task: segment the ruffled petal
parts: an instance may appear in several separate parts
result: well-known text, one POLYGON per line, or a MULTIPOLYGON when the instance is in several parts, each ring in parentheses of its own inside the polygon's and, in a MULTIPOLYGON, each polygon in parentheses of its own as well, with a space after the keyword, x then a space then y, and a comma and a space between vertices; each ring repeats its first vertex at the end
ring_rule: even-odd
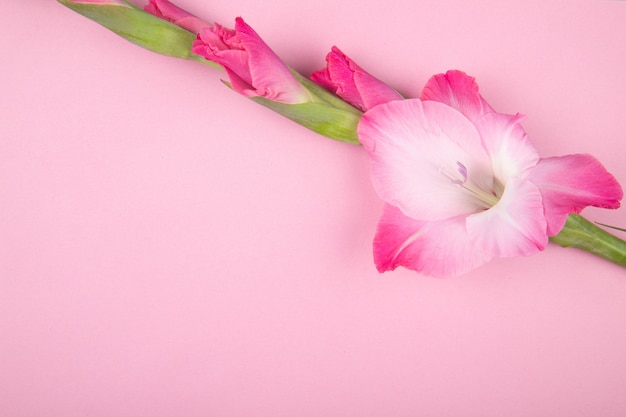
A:
POLYGON ((212 27, 203 27, 197 38, 193 43, 192 52, 223 66, 226 70, 234 90, 243 95, 249 97, 261 96, 270 100, 290 104, 297 104, 311 101, 310 93, 292 74, 289 69, 274 52, 244 20, 237 17, 234 31, 216 24, 212 27))
POLYGON ((424 102, 418 99, 391 102, 374 107, 363 116, 358 128, 359 139, 372 159, 372 178, 374 187, 384 201, 400 208, 402 212, 413 218, 427 220, 440 220, 462 214, 472 213, 484 206, 457 184, 466 180, 485 191, 494 184, 490 161, 475 126, 459 112, 444 104, 432 101, 424 102))
MULTIPOLYGON (((193 44, 192 52, 221 65, 249 86, 251 85, 252 79, 249 72, 249 56, 247 52, 241 48, 237 48, 231 44, 237 41, 238 37, 235 31, 224 27, 216 23, 214 26, 202 28, 193 44)), ((241 92, 238 88, 236 91, 241 92)))
POLYGON ((548 242, 541 194, 538 187, 530 181, 526 180, 512 179, 507 184, 503 196, 495 206, 488 210, 467 217, 467 231, 472 242, 480 249, 496 257, 510 257, 524 255, 531 255, 544 249, 548 242))
POLYGON ((423 100, 430 100, 442 102, 458 110, 474 123, 484 115, 494 111, 491 107, 482 97, 479 93, 479 89, 474 77, 469 76, 461 71, 455 70, 451 70, 443 74, 439 74, 430 78, 423 90, 420 98, 423 100))
POLYGON ((331 90, 343 99, 352 105, 364 111, 368 110, 376 105, 394 100, 402 99, 401 95, 393 89, 364 70, 338 48, 334 46, 331 51, 326 57, 327 67, 322 70, 316 71, 311 75, 311 79, 316 82, 331 90))
POLYGON ((390 205, 386 205, 378 226, 377 233, 374 242, 374 258, 378 271, 383 272, 401 266, 429 275, 439 277, 447 277, 462 274, 487 262, 492 257, 484 252, 477 249, 471 242, 465 229, 465 217, 461 216, 445 220, 431 222, 414 220, 406 216, 397 208, 390 205))
POLYGON ((252 84, 256 90, 256 94, 271 100, 285 103, 296 104, 311 101, 310 94, 296 79, 291 73, 289 69, 278 56, 241 17, 236 19, 235 30, 240 37, 241 43, 249 55, 249 69, 252 80, 252 84))
POLYGON ((539 160, 539 155, 527 136, 520 123, 523 117, 519 115, 514 116, 495 113, 488 113, 479 119, 476 124, 488 153, 491 157, 494 175, 504 184, 509 177, 526 176, 529 170, 533 168, 539 160))
POLYGON ((537 185, 542 193, 546 218, 548 226, 548 235, 553 236, 559 233, 564 226, 568 213, 578 213, 587 206, 592 206, 615 209, 620 207, 620 201, 623 196, 622 188, 615 178, 610 174, 600 162, 591 155, 580 154, 555 157, 541 159, 535 168, 531 171, 529 179, 537 185))

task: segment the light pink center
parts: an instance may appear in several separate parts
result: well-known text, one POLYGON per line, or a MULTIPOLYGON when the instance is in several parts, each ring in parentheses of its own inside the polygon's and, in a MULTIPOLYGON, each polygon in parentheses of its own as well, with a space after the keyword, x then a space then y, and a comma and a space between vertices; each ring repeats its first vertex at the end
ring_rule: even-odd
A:
MULTIPOLYGON (((457 173, 451 173, 443 168, 440 168, 440 173, 449 179, 451 183, 455 186, 461 187, 472 198, 478 201, 486 210, 496 205, 502 196, 503 186, 496 186, 494 190, 485 190, 473 183, 470 179, 467 167, 461 161, 456 161, 457 167, 457 173)), ((498 185, 498 181, 494 178, 494 182, 498 185)))

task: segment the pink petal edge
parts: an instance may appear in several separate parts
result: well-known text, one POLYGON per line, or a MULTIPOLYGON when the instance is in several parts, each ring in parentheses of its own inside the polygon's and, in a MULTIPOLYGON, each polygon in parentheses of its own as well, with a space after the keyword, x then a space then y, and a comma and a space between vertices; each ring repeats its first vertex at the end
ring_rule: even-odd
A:
POLYGON ((235 24, 235 29, 240 38, 242 45, 249 55, 249 69, 255 90, 257 95, 272 100, 292 104, 296 104, 311 101, 311 97, 307 89, 300 84, 283 61, 278 56, 242 18, 238 17, 235 24))
POLYGON ((192 52, 223 66, 228 74, 233 89, 246 97, 261 97, 274 101, 290 104, 297 104, 307 102, 312 100, 310 93, 295 77, 288 68, 275 53, 242 18, 238 17, 235 24, 235 30, 227 29, 216 23, 211 27, 203 27, 192 47, 192 52))
POLYGON ((313 72, 310 78, 315 82, 327 88, 352 105, 363 111, 366 111, 379 104, 385 103, 394 100, 402 99, 402 96, 392 88, 364 70, 338 48, 334 45, 326 57, 327 65, 324 69, 313 72))
POLYGON ((531 171, 529 179, 537 185, 542 193, 545 215, 547 222, 547 232, 550 237, 559 233, 565 224, 567 217, 570 213, 580 213, 585 207, 590 206, 613 209, 619 208, 623 193, 621 186, 617 181, 595 157, 585 154, 575 154, 541 159, 535 168, 531 171))
POLYGON ((184 29, 197 34, 205 27, 210 27, 211 24, 201 19, 181 8, 168 0, 150 0, 148 4, 144 8, 145 11, 165 20, 175 24, 184 29))
POLYGON ((479 87, 474 78, 461 71, 455 70, 451 70, 443 74, 439 74, 431 77, 423 89, 420 98, 423 100, 429 100, 438 101, 446 104, 458 110, 475 123, 483 116, 488 113, 494 112, 493 108, 485 101, 479 93, 479 87))
POLYGON ((379 222, 374 242, 374 260, 379 272, 389 271, 401 266, 435 277, 449 277, 456 276, 469 271, 489 261, 491 256, 475 247, 470 240, 467 234, 465 224, 465 217, 461 216, 439 221, 430 222, 414 220, 406 216, 396 207, 387 204, 379 222))
POLYGON ((539 161, 539 154, 528 138, 520 123, 523 117, 519 115, 512 116, 493 112, 485 114, 476 123, 485 147, 491 158, 494 175, 504 183, 509 177, 527 176, 529 172, 539 161))

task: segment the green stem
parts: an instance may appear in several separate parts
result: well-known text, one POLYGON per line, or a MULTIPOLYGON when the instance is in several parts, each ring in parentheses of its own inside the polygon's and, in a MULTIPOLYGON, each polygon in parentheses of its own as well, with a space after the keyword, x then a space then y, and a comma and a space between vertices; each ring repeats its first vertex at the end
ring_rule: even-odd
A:
POLYGON ((623 267, 626 267, 626 242, 609 233, 577 214, 570 214, 567 219, 566 224, 559 234, 550 238, 551 242, 555 243, 562 247, 573 247, 581 249, 603 258, 623 267))

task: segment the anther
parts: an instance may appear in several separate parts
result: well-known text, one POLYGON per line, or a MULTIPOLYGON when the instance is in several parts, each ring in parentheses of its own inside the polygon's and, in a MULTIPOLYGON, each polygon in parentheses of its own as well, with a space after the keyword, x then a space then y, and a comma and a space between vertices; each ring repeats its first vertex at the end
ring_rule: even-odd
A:
POLYGON ((458 161, 456 163, 458 168, 457 169, 457 170, 461 175, 463 178, 462 180, 458 179, 456 179, 452 180, 452 183, 456 185, 462 185, 466 183, 468 178, 468 171, 465 165, 458 161))

